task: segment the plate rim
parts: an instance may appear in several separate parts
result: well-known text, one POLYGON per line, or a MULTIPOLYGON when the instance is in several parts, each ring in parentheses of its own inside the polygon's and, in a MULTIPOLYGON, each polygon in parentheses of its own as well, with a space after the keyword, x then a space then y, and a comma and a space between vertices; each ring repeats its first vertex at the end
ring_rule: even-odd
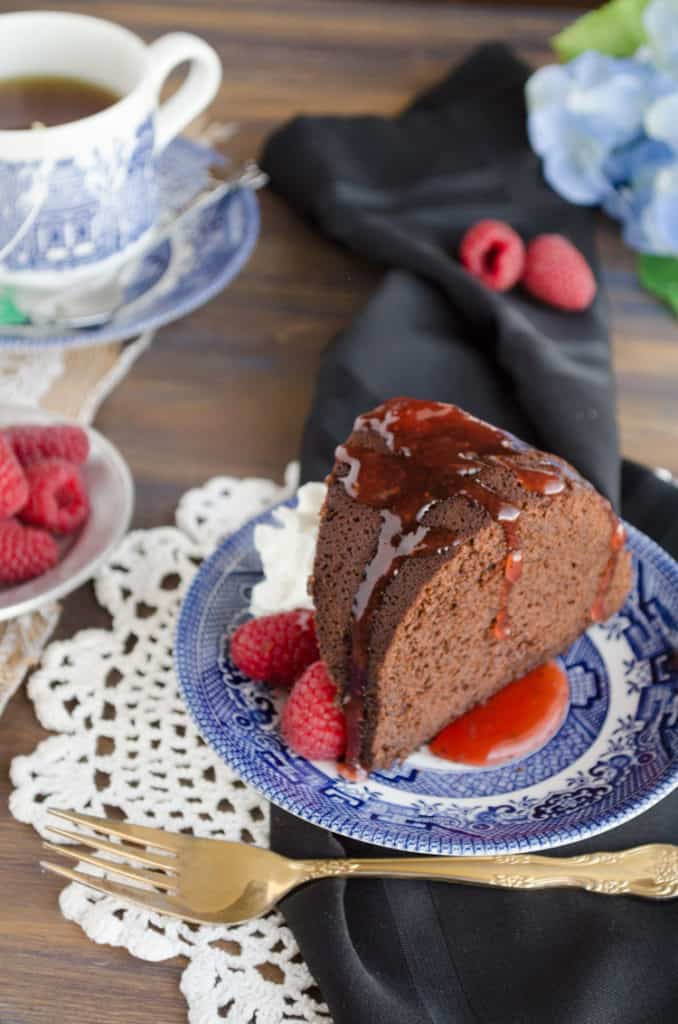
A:
MULTIPOLYGON (((202 613, 225 574, 219 567, 231 548, 237 546, 243 532, 257 523, 268 519, 275 508, 294 504, 296 496, 248 520, 236 532, 225 538, 199 568, 182 602, 174 633, 174 661, 180 692, 197 730, 213 751, 243 779, 273 804, 306 822, 345 837, 382 848, 437 855, 486 855, 545 851, 584 840, 612 830, 648 810, 678 787, 678 757, 670 764, 655 786, 642 794, 631 798, 617 810, 608 811, 601 820, 592 825, 559 827, 548 833, 536 832, 531 835, 492 842, 484 837, 464 837, 458 832, 446 842, 426 833, 398 836, 397 827, 349 817, 345 809, 336 809, 323 815, 306 812, 303 806, 279 796, 274 785, 266 786, 254 774, 250 757, 242 753, 236 740, 215 721, 210 720, 205 729, 198 708, 199 700, 197 688, 191 683, 191 667, 187 641, 192 623, 202 619, 202 613)), ((675 577, 678 589, 678 562, 654 540, 629 523, 624 522, 636 556, 654 561, 657 569, 675 577)))
POLYGON ((44 410, 26 405, 13 405, 3 409, 3 418, 5 413, 30 416, 36 421, 74 425, 86 431, 90 437, 94 437, 108 459, 122 479, 121 495, 124 502, 124 513, 108 544, 104 548, 76 573, 40 594, 0 609, 0 623, 38 610, 44 606, 66 596, 93 578, 100 567, 110 556, 128 530, 134 510, 135 490, 131 470, 120 452, 112 442, 96 429, 86 424, 44 410))

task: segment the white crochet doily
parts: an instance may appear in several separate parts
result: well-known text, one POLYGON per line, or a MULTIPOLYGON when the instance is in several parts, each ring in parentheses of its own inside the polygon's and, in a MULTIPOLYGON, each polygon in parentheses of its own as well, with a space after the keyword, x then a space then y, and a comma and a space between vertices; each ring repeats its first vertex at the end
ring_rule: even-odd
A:
MULTIPOLYGON (((45 835, 48 807, 69 808, 101 816, 121 811, 130 822, 267 845, 269 826, 268 802, 243 782, 201 740, 180 697, 173 667, 172 644, 177 613, 201 559, 212 551, 216 542, 262 510, 293 494, 297 485, 297 467, 289 467, 283 487, 264 480, 216 479, 184 496, 177 511, 177 526, 130 533, 95 583, 97 599, 112 617, 112 628, 84 630, 69 640, 50 644, 28 687, 40 723, 56 734, 42 742, 31 755, 16 758, 10 770, 14 789, 9 803, 13 815, 45 835)), ((190 1024, 217 1024, 226 1017, 235 1024, 328 1023, 328 1009, 318 1000, 314 982, 280 913, 234 927, 197 927, 125 907, 116 900, 71 883, 60 895, 61 911, 97 942, 126 947, 133 956, 156 961, 183 955, 187 962, 181 982, 190 1024)))
POLYGON ((64 358, 61 350, 53 348, 41 351, 29 351, 25 353, 0 351, 0 405, 39 405, 41 400, 48 392, 54 383, 64 373, 64 358))

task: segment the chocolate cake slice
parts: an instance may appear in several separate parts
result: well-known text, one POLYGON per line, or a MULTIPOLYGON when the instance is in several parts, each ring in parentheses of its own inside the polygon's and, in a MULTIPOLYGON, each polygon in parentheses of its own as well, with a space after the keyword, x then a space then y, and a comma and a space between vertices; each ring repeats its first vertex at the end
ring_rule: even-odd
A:
POLYGON ((594 621, 603 620, 619 609, 631 585, 631 563, 623 528, 608 502, 564 460, 539 451, 451 405, 396 397, 357 419, 348 441, 338 449, 321 518, 312 584, 320 651, 338 687, 347 714, 349 735, 347 761, 365 769, 386 768, 432 738, 441 728, 534 667, 562 652, 594 621))

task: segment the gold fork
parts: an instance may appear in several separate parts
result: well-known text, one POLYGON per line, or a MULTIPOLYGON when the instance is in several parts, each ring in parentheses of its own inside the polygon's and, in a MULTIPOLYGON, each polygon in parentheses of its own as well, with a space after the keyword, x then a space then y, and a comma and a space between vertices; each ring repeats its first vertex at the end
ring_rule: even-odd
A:
POLYGON ((49 862, 42 862, 42 868, 98 891, 154 911, 198 923, 239 923, 267 912, 292 889, 317 879, 372 876, 469 883, 515 889, 538 889, 554 887, 575 887, 602 894, 629 894, 659 900, 678 896, 678 845, 652 844, 616 852, 600 852, 574 857, 519 855, 306 860, 292 860, 262 848, 237 843, 175 834, 156 829, 60 810, 50 811, 56 817, 99 834, 93 835, 49 825, 50 832, 82 845, 76 848, 43 843, 50 851, 125 878, 142 888, 124 885, 49 862), (114 856, 117 860, 94 856, 88 849, 114 856))

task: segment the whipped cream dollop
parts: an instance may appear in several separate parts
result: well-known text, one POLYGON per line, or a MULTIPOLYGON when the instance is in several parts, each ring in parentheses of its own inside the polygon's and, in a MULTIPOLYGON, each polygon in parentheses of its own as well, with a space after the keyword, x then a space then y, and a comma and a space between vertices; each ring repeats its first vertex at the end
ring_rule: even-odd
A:
POLYGON ((254 530, 254 543, 261 559, 264 577, 252 590, 250 612, 254 617, 301 608, 313 609, 313 604, 307 588, 308 579, 312 573, 321 509, 327 490, 325 483, 311 482, 302 486, 298 492, 298 502, 295 508, 281 507, 273 513, 274 524, 260 524, 254 530))

